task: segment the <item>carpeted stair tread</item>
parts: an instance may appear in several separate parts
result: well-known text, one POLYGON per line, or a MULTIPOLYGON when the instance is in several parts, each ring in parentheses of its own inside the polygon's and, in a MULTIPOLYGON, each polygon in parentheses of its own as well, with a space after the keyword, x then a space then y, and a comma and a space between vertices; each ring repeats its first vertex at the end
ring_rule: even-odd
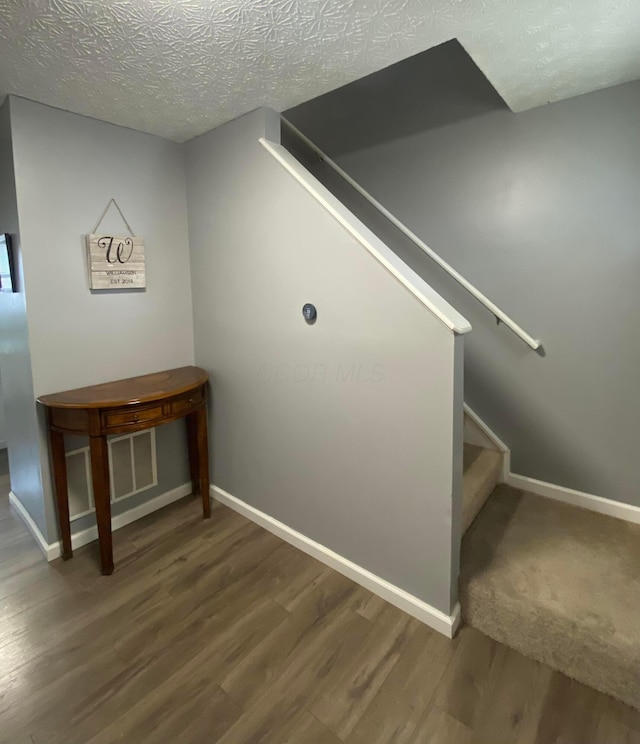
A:
POLYGON ((465 443, 463 453, 463 466, 464 472, 463 487, 462 529, 465 533, 485 503, 497 484, 501 472, 503 456, 500 452, 465 443))
POLYGON ((469 624, 484 633, 580 681, 640 708, 640 526, 499 485, 463 540, 461 567, 460 596, 464 617, 469 624))

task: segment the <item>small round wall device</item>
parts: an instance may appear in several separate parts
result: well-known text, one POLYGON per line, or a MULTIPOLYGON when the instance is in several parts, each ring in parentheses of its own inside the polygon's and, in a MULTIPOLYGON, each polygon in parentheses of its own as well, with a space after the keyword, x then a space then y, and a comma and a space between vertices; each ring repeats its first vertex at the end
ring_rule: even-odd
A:
POLYGON ((305 320, 308 324, 312 324, 316 321, 317 315, 317 311, 314 305, 310 303, 306 303, 302 309, 302 313, 305 320))

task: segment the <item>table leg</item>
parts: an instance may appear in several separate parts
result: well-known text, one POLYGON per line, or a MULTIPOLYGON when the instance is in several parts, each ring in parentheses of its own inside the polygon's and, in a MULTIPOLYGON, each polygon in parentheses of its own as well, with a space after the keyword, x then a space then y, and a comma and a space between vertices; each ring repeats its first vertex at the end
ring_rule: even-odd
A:
POLYGON ((61 553, 63 560, 67 560, 73 556, 72 550, 68 496, 67 472, 64 445, 64 438, 63 433, 49 429, 49 434, 51 461, 53 471, 55 492, 61 544, 61 553))
POLYGON ((197 431, 197 413, 193 412, 185 417, 187 436, 189 461, 193 495, 201 495, 200 472, 197 431))
POLYGON ((199 478, 203 508, 203 518, 209 518, 211 514, 209 486, 209 457, 208 444, 207 421, 207 409, 205 404, 195 412, 196 417, 197 444, 198 450, 199 478))
POLYGON ((90 446, 92 481, 97 523, 101 564, 101 571, 103 575, 109 575, 113 573, 114 566, 113 561, 111 522, 110 491, 108 457, 108 450, 106 436, 90 436, 90 446))

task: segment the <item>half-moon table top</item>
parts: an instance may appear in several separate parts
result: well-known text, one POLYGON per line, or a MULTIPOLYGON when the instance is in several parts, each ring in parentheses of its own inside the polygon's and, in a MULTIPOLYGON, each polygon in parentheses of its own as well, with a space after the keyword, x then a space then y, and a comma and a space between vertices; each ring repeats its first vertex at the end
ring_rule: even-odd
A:
POLYGON ((42 405, 53 408, 76 408, 80 409, 120 407, 155 401, 184 393, 202 386, 208 379, 208 373, 199 367, 186 366, 180 368, 114 381, 42 396, 38 400, 42 405))

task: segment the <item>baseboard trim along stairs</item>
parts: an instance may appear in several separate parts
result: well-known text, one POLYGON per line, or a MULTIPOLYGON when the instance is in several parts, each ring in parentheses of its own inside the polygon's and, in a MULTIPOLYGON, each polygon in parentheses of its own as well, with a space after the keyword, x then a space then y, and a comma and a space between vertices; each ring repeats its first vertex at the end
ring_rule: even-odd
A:
POLYGON ((218 487, 211 485, 211 494, 213 498, 232 509, 311 556, 351 579, 380 597, 451 639, 454 636, 460 621, 460 605, 456 604, 451 617, 397 586, 374 574, 261 511, 244 502, 218 487))
POLYGON ((509 473, 505 483, 515 488, 581 508, 636 524, 640 524, 640 507, 601 497, 525 476, 509 473))
POLYGON ((502 454, 503 458, 502 472, 499 481, 525 491, 630 522, 640 524, 640 507, 628 504, 515 473, 511 472, 511 456, 510 449, 480 417, 465 403, 464 407, 465 421, 465 435, 470 434, 469 438, 465 437, 465 442, 496 450, 502 454))

